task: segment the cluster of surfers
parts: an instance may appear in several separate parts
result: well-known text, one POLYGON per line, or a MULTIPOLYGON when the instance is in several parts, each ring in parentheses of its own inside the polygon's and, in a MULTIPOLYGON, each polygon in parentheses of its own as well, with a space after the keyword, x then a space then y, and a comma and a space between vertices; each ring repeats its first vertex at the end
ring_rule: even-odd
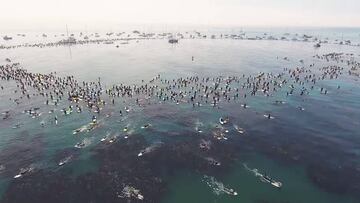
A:
MULTIPOLYGON (((45 98, 45 105, 51 105, 58 106, 61 101, 66 100, 70 101, 69 106, 63 107, 61 111, 64 115, 68 115, 74 112, 82 113, 84 106, 96 114, 100 114, 103 108, 107 105, 114 105, 120 99, 132 99, 138 106, 147 105, 156 102, 166 102, 178 104, 188 103, 194 107, 209 106, 218 107, 220 103, 224 103, 235 102, 240 103, 242 108, 246 108, 250 107, 247 103, 247 98, 259 95, 267 97, 271 97, 278 92, 285 94, 284 96, 289 96, 297 93, 302 96, 307 95, 312 91, 318 91, 322 94, 328 94, 327 88, 317 86, 317 82, 326 79, 336 79, 344 72, 344 68, 333 64, 321 67, 316 69, 314 63, 307 65, 307 68, 302 62, 301 66, 294 68, 285 68, 279 73, 260 73, 251 75, 206 77, 193 76, 189 77, 182 77, 175 79, 168 79, 164 78, 159 74, 146 83, 144 79, 140 85, 129 85, 121 84, 105 87, 100 78, 95 82, 80 82, 73 76, 68 76, 60 77, 55 71, 48 74, 34 73, 29 72, 21 67, 19 63, 10 63, 10 59, 5 60, 9 63, 0 66, 0 78, 4 81, 16 80, 17 90, 14 91, 21 94, 19 98, 9 98, 18 104, 24 99, 30 99, 36 96, 41 96, 45 98)), ((347 60, 343 59, 339 59, 342 54, 327 54, 322 56, 314 56, 314 58, 337 61, 342 61, 348 65, 349 69, 349 74, 355 75, 356 70, 359 68, 359 64, 352 59, 347 60)), ((28 113, 35 117, 39 116, 36 108, 28 110, 28 113)), ((131 110, 127 107, 118 110, 120 115, 131 110)), ((10 117, 10 111, 3 112, 5 120, 10 117)), ((286 102, 277 99, 274 104, 282 104, 286 102)), ((272 116, 268 114, 265 116, 270 119, 272 116)), ((57 124, 57 117, 54 118, 57 124)), ((5 89, 2 85, 0 89, 5 89)))
MULTIPOLYGON (((127 85, 123 84, 113 85, 106 88, 102 83, 100 78, 95 82, 77 81, 74 76, 59 77, 55 71, 48 74, 32 73, 22 68, 19 63, 11 63, 11 59, 5 59, 8 64, 0 66, 0 78, 4 81, 16 81, 17 88, 14 93, 20 93, 20 98, 8 98, 19 105, 25 98, 31 101, 32 97, 40 96, 44 97, 46 105, 58 106, 64 100, 69 100, 69 105, 62 105, 61 114, 67 116, 75 112, 82 113, 84 106, 93 114, 90 124, 75 130, 73 134, 94 129, 99 127, 97 117, 108 104, 113 106, 120 100, 130 99, 137 105, 142 106, 160 103, 190 104, 194 108, 205 106, 219 107, 221 103, 239 103, 242 108, 249 108, 247 97, 261 96, 270 97, 279 92, 287 97, 296 93, 301 96, 309 95, 311 91, 317 91, 321 94, 328 95, 328 90, 323 87, 316 86, 317 82, 326 79, 336 79, 344 72, 344 68, 337 65, 324 66, 316 69, 314 62, 306 67, 301 59, 302 67, 290 68, 285 68, 279 73, 261 73, 253 75, 230 76, 204 77, 195 76, 185 77, 170 80, 157 75, 146 83, 143 79, 141 85, 127 85)), ((314 58, 321 59, 328 61, 342 62, 348 65, 350 75, 354 75, 354 70, 358 70, 359 64, 352 59, 345 60, 344 54, 331 53, 321 56, 314 56, 314 58)), ((36 118, 41 116, 39 106, 23 111, 31 117, 36 118)), ((221 127, 213 133, 216 139, 227 139, 221 127)), ((118 108, 120 116, 130 112, 130 107, 118 108)), ((11 112, 8 110, 2 113, 4 121, 11 117, 11 112)), ((218 119, 221 125, 228 123, 229 117, 218 119)), ((276 118, 270 113, 265 113, 264 118, 271 119, 276 118)), ((239 133, 243 134, 245 130, 236 125, 234 127, 239 133)), ((58 115, 54 113, 53 122, 58 125, 58 115)), ((273 104, 280 105, 286 102, 281 100, 276 100, 273 104)), ((77 143, 76 148, 83 148, 86 143, 77 143)), ((12 128, 20 128, 22 124, 17 124, 12 128)), ((145 124, 143 128, 147 128, 152 124, 145 124)), ((203 132, 197 126, 197 132, 203 132)), ((301 111, 306 109, 298 106, 301 111)), ((55 109, 48 112, 53 114, 55 109)), ((40 122, 43 127, 46 123, 40 122)), ((103 137, 102 141, 108 139, 103 137)))
POLYGON ((328 62, 332 62, 336 64, 344 64, 348 66, 349 67, 348 74, 351 75, 355 76, 360 77, 360 64, 359 62, 355 60, 355 58, 360 56, 360 54, 358 55, 356 55, 352 53, 347 53, 339 52, 341 53, 332 52, 334 53, 330 53, 322 55, 315 55, 314 58, 327 61, 328 62))

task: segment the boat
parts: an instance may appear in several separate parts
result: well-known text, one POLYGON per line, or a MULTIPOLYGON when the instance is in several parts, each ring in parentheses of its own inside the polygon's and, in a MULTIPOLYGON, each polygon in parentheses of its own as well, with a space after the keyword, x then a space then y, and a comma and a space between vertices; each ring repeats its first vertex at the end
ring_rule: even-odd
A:
POLYGON ((237 196, 238 194, 235 190, 230 188, 231 189, 227 188, 223 188, 225 189, 223 190, 226 194, 230 195, 237 196))
POLYGON ((105 137, 102 137, 100 141, 103 142, 107 140, 107 136, 103 136, 105 137))
POLYGON ((3 39, 6 40, 12 40, 12 37, 6 36, 4 36, 3 39))
POLYGON ((178 43, 178 39, 169 39, 169 41, 167 41, 171 44, 175 44, 178 43))
POLYGON ((277 188, 281 188, 282 187, 282 183, 279 181, 277 181, 273 179, 269 176, 265 174, 261 174, 258 170, 258 169, 254 168, 256 169, 250 169, 244 162, 243 166, 246 167, 244 168, 251 172, 257 177, 259 177, 262 182, 269 183, 273 186, 277 188))
POLYGON ((116 141, 116 137, 112 137, 109 141, 109 143, 114 143, 112 142, 116 141))
POLYGON ((320 48, 321 46, 321 44, 319 43, 317 43, 313 46, 316 48, 320 48))
POLYGON ((142 200, 144 199, 144 196, 140 194, 137 194, 137 197, 136 195, 137 199, 142 200))
POLYGON ((155 150, 160 147, 163 143, 162 142, 158 142, 156 143, 155 143, 150 146, 146 147, 146 148, 141 150, 138 154, 138 157, 140 157, 155 150))
POLYGON ((15 175, 14 178, 16 179, 21 177, 27 173, 32 171, 35 169, 32 167, 28 167, 26 168, 21 168, 19 174, 15 175))
POLYGON ((143 156, 143 155, 145 152, 145 150, 141 150, 138 155, 138 157, 143 156))
POLYGON ((77 41, 76 40, 74 37, 69 37, 66 39, 64 39, 58 42, 61 44, 76 44, 77 41))
POLYGON ((225 194, 223 193, 230 195, 237 196, 238 194, 235 190, 226 186, 221 182, 217 181, 215 178, 210 176, 204 175, 204 176, 202 181, 206 183, 212 190, 216 195, 225 194))
POLYGON ((66 24, 66 29, 68 38, 66 39, 62 39, 64 40, 59 41, 59 44, 76 44, 77 41, 76 40, 71 33, 70 37, 69 35, 68 28, 66 24))
POLYGON ((70 161, 72 157, 73 156, 69 156, 61 160, 58 164, 60 166, 64 165, 70 161))
POLYGON ((275 187, 280 188, 282 187, 282 183, 278 181, 273 180, 273 179, 265 174, 266 175, 264 175, 261 177, 262 181, 269 183, 275 187))

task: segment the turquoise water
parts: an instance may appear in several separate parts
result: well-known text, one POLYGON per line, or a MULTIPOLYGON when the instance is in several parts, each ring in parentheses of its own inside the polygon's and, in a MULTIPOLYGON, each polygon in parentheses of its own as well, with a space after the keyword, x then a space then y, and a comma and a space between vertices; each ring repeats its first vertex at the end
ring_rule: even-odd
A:
MULTIPOLYGON (((140 190, 145 202, 341 202, 359 202, 360 175, 360 139, 358 135, 360 131, 360 104, 359 77, 347 75, 348 66, 344 63, 328 62, 312 57, 333 52, 354 53, 354 60, 359 61, 359 47, 327 44, 316 50, 311 43, 284 41, 268 41, 192 39, 182 39, 178 45, 170 45, 165 39, 131 41, 117 48, 113 45, 97 44, 77 45, 69 47, 23 48, 0 50, 1 57, 9 58, 30 72, 48 74, 55 71, 59 77, 72 75, 79 81, 97 81, 100 76, 104 88, 111 88, 113 84, 141 85, 160 74, 163 81, 194 76, 200 77, 239 76, 241 83, 247 80, 241 76, 257 75, 261 72, 270 73, 283 73, 285 68, 307 67, 314 63, 313 73, 318 75, 322 73, 318 68, 336 64, 345 68, 341 76, 333 80, 327 79, 318 81, 309 95, 299 96, 302 85, 309 89, 311 84, 300 85, 295 83, 294 95, 286 96, 292 80, 286 76, 290 82, 267 98, 261 93, 251 97, 248 89, 240 89, 241 99, 229 102, 223 101, 215 108, 203 101, 201 107, 193 106, 185 100, 178 104, 153 97, 147 100, 143 95, 139 96, 141 105, 137 105, 134 98, 116 96, 114 106, 110 97, 103 92, 103 98, 107 104, 98 115, 82 104, 83 112, 63 115, 60 110, 71 105, 66 96, 59 102, 59 106, 45 104, 46 98, 34 94, 30 100, 23 98, 18 105, 12 100, 21 97, 14 81, 1 80, 0 112, 10 111, 10 118, 0 121, 0 164, 5 167, 0 173, 0 194, 3 202, 83 202, 115 202, 140 201, 133 196, 128 198, 120 197, 125 187, 130 186, 140 190), (219 125, 219 117, 230 117, 230 124, 225 125, 227 140, 215 140, 212 135, 219 125), (227 188, 234 189, 239 195, 233 196, 222 192, 215 194, 215 189, 208 186, 206 177, 214 177, 218 186, 222 184, 227 188), (256 177, 245 165, 282 182, 282 188, 278 189, 256 177), (73 134, 73 130, 90 123, 93 115, 97 116, 99 127, 89 132, 73 134), (41 116, 33 119, 22 111, 36 107, 40 108, 41 116), (19 179, 13 178, 22 168, 32 166, 35 170, 19 179), (202 140, 211 140, 211 150, 205 151, 198 147, 202 140), (156 143, 162 143, 140 158, 139 152, 156 143), (222 166, 214 166, 207 161, 210 156, 220 162, 222 166), (106 134, 108 138, 117 137, 114 143, 100 141, 106 134), (86 142, 86 147, 82 149, 74 148, 75 143, 86 142), (234 128, 233 124, 243 128, 245 133, 240 135, 234 128), (69 161, 63 167, 57 164, 70 155, 69 161), (276 118, 267 120, 263 115, 270 113, 276 118), (320 94, 321 86, 328 90, 328 94, 320 94), (282 100, 285 104, 275 104, 275 100, 282 100), (242 106, 246 102, 250 107, 245 110, 242 106), (54 115, 58 117, 58 126, 54 122, 54 115), (148 128, 140 128, 148 123, 152 125, 148 128), (21 127, 17 129, 11 128, 19 123, 21 127), (125 112, 125 107, 130 108, 129 114, 125 112), (198 133, 196 127, 204 132, 198 133), (300 105, 305 111, 298 110, 300 105), (247 92, 247 98, 242 97, 247 92)), ((357 36, 357 32, 353 31, 345 36, 357 36)), ((165 87, 164 83, 157 81, 158 87, 165 87)), ((239 87, 237 83, 231 83, 232 88, 239 87)), ((327 35, 324 31, 318 35, 327 35)), ((30 93, 37 93, 29 88, 30 93)), ((190 91, 189 87, 182 90, 190 91)))

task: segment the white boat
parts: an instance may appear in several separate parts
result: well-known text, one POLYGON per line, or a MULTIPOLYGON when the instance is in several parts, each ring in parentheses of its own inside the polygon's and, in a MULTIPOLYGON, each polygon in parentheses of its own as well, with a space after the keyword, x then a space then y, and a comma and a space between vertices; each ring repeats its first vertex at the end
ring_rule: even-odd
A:
POLYGON ((144 199, 144 196, 140 194, 138 194, 137 197, 137 199, 142 200, 144 199))
POLYGON ((279 181, 277 181, 273 179, 267 175, 265 174, 261 174, 258 170, 258 169, 254 168, 256 169, 250 169, 244 162, 243 166, 246 167, 244 168, 253 173, 254 173, 255 176, 261 178, 259 179, 263 182, 269 183, 273 186, 277 188, 281 188, 282 187, 282 183, 279 181))
POLYGON ((104 136, 103 139, 102 137, 100 141, 103 142, 107 140, 107 136, 104 136))
POLYGON ((162 142, 159 142, 155 143, 149 146, 144 149, 143 149, 139 152, 138 157, 140 157, 155 150, 160 147, 163 143, 162 142))
POLYGON ((224 190, 223 190, 226 194, 236 196, 239 194, 235 191, 233 190, 235 189, 224 188, 224 190))
POLYGON ((215 178, 210 176, 204 175, 203 179, 202 181, 206 183, 208 187, 210 187, 215 194, 218 195, 225 194, 223 193, 230 195, 237 196, 238 194, 235 190, 226 186, 221 182, 217 181, 215 178))
POLYGON ((262 175, 261 178, 262 181, 269 183, 275 187, 280 188, 282 187, 282 183, 278 181, 273 180, 273 179, 266 175, 262 175))
POLYGON ((115 136, 113 137, 110 139, 109 138, 109 143, 112 143, 116 141, 116 137, 115 136))
POLYGON ((27 173, 33 171, 34 168, 30 167, 26 167, 28 168, 21 168, 19 174, 15 175, 14 178, 16 179, 21 177, 27 173))
POLYGON ((61 160, 58 164, 60 166, 64 165, 70 161, 72 157, 73 156, 69 156, 61 160))
POLYGON ((138 157, 143 156, 143 155, 145 152, 145 150, 141 150, 138 155, 138 157))

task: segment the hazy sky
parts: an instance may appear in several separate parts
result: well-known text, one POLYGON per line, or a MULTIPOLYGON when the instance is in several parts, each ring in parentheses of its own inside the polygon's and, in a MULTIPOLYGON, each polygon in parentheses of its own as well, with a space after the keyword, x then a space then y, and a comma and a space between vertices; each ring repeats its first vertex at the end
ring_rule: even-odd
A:
POLYGON ((177 24, 210 25, 220 25, 227 26, 231 25, 242 26, 355 26, 360 27, 360 0, 1 0, 0 24, 2 28, 40 28, 45 26, 51 28, 64 27, 65 24, 82 27, 87 26, 101 26, 105 27, 117 24, 131 23, 144 24, 177 24))

